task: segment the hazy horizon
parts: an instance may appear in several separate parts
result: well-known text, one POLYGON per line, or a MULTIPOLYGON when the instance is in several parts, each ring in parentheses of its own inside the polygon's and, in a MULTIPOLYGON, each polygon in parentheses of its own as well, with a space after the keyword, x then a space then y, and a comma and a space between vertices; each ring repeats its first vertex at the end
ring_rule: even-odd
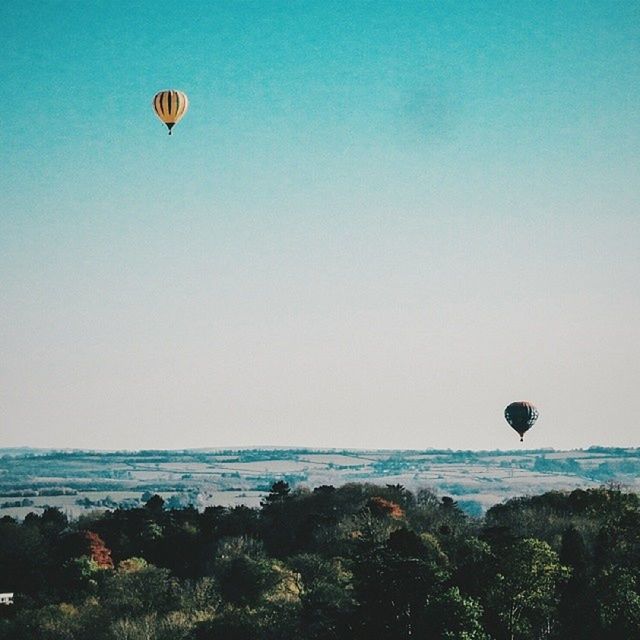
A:
POLYGON ((518 437, 503 419, 504 406, 515 400, 531 400, 541 412, 523 447, 564 449, 640 445, 634 411, 640 383, 640 4, 588 2, 540 3, 350 2, 137 3, 123 10, 117 2, 4 2, 0 30, 7 51, 0 64, 5 95, 11 98, 0 131, 0 445, 117 450, 252 447, 256 442, 317 448, 494 450, 519 448, 518 437), (152 95, 164 88, 182 89, 190 98, 190 110, 170 138, 151 110, 152 95))
POLYGON ((608 446, 595 444, 587 447, 568 449, 558 449, 551 447, 508 447, 492 449, 473 449, 439 448, 427 447, 420 449, 399 449, 383 447, 379 448, 338 447, 334 446, 322 447, 307 447, 303 445, 294 446, 284 445, 255 445, 215 447, 168 448, 128 449, 124 448, 110 449, 96 449, 71 447, 21 446, 0 447, 0 451, 41 451, 71 453, 103 453, 107 454, 116 453, 132 454, 152 451, 156 451, 165 453, 200 452, 204 453, 209 452, 217 453, 231 451, 302 451, 325 452, 425 452, 447 452, 452 454, 463 453, 520 453, 524 454, 538 451, 558 453, 585 452, 596 449, 618 449, 631 450, 640 448, 636 446, 626 447, 608 446))

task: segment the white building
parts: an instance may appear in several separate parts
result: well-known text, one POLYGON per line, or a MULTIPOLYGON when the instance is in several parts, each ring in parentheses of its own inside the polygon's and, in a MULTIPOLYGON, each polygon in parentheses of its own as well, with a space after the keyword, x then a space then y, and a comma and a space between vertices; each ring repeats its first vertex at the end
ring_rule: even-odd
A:
POLYGON ((0 605, 12 605, 13 603, 14 593, 0 593, 0 605))

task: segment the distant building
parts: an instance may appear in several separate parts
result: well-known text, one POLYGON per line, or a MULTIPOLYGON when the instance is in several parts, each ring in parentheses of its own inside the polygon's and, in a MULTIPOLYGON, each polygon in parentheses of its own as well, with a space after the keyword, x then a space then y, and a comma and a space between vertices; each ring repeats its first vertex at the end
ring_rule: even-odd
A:
POLYGON ((14 593, 0 593, 0 605, 12 605, 13 603, 14 593))

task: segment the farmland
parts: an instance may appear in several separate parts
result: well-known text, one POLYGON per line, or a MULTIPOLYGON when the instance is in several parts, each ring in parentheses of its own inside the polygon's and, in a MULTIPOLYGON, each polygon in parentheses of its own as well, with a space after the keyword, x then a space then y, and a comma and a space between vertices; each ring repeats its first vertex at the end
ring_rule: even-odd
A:
POLYGON ((22 518, 29 512, 40 512, 48 506, 57 507, 74 517, 93 511, 140 505, 154 493, 161 495, 170 507, 194 506, 200 509, 214 505, 237 505, 256 506, 275 480, 282 479, 295 487, 337 486, 352 482, 369 482, 379 484, 401 484, 412 490, 427 488, 452 497, 469 513, 479 515, 492 505, 514 496, 529 495, 548 491, 592 487, 614 483, 635 491, 640 490, 640 449, 629 449, 594 447, 584 450, 456 451, 444 450, 404 451, 375 450, 255 449, 113 452, 68 450, 0 449, 0 515, 22 518))

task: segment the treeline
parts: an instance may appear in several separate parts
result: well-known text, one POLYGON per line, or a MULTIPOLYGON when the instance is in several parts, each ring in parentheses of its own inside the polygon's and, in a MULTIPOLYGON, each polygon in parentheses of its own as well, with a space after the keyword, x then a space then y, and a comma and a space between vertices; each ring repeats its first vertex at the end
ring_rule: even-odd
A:
POLYGON ((200 513, 192 508, 169 510, 159 496, 150 496, 144 507, 87 516, 71 522, 56 508, 28 516, 21 524, 8 517, 0 518, 0 592, 14 592, 16 604, 0 606, 0 640, 14 640, 441 640, 628 640, 640 637, 640 501, 637 495, 612 487, 519 498, 491 508, 483 520, 468 517, 452 499, 423 490, 414 495, 398 484, 381 487, 362 484, 294 490, 282 481, 275 483, 259 509, 211 507, 200 513))

